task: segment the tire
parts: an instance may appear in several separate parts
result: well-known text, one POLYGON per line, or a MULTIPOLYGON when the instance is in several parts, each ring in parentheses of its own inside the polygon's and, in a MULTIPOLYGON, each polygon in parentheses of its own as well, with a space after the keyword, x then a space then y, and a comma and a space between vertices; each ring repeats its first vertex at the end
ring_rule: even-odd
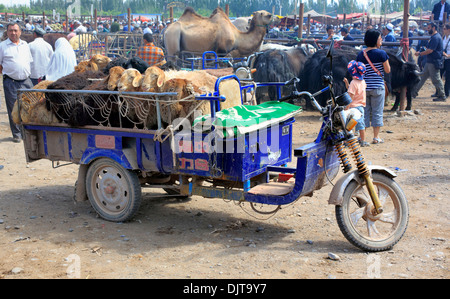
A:
POLYGON ((401 239, 407 228, 409 219, 409 213, 407 200, 400 186, 392 179, 380 173, 373 173, 373 182, 380 200, 383 207, 383 213, 374 216, 369 212, 374 208, 365 184, 363 186, 354 180, 349 183, 344 192, 342 205, 335 208, 337 222, 341 231, 348 241, 357 247, 365 251, 374 252, 389 250, 401 239))
POLYGON ((141 187, 137 174, 124 168, 120 164, 110 159, 102 158, 95 161, 88 167, 86 178, 86 189, 88 198, 92 206, 99 215, 101 217, 106 220, 116 222, 123 222, 132 218, 139 209, 141 202, 141 187))

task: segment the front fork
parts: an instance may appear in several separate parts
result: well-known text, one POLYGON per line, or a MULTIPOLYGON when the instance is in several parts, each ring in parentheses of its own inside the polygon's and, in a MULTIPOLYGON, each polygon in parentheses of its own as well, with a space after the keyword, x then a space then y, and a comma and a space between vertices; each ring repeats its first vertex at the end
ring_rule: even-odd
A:
MULTIPOLYGON (((364 178, 369 193, 373 204, 375 208, 372 212, 374 216, 383 212, 383 208, 379 199, 372 180, 370 176, 370 172, 368 168, 360 150, 360 146, 356 136, 355 136, 348 140, 347 141, 347 145, 354 157, 358 171, 359 175, 364 178)), ((345 146, 344 142, 339 142, 334 146, 342 165, 344 173, 349 172, 352 168, 346 152, 344 146, 345 146)))

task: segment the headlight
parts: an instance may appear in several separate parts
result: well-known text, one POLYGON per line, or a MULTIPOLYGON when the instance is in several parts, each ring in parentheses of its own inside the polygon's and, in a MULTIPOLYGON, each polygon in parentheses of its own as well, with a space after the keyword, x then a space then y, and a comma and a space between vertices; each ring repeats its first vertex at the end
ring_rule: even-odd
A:
POLYGON ((250 72, 248 68, 244 67, 239 67, 235 72, 236 76, 240 79, 250 79, 250 72))
POLYGON ((358 123, 356 120, 361 118, 362 114, 361 113, 358 109, 354 108, 349 108, 351 109, 345 110, 342 113, 343 120, 345 121, 345 127, 347 131, 351 131, 356 125, 358 123))

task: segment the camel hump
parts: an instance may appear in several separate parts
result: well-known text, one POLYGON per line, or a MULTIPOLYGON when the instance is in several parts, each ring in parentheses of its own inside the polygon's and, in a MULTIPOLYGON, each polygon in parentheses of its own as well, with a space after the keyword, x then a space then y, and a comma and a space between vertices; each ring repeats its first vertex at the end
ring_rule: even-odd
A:
POLYGON ((204 17, 200 15, 195 12, 194 8, 190 7, 186 7, 182 15, 179 19, 178 21, 186 20, 188 19, 197 18, 204 19, 204 17))
POLYGON ((219 14, 226 16, 226 14, 224 10, 220 7, 218 7, 215 9, 214 10, 211 15, 210 17, 211 19, 214 15, 219 14))

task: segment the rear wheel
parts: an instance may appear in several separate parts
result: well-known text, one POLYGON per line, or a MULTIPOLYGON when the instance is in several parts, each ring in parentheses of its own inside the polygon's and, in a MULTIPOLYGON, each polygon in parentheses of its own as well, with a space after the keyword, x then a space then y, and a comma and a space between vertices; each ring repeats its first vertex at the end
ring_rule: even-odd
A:
POLYGON ((365 184, 364 186, 356 181, 352 181, 347 187, 344 193, 342 206, 336 206, 336 218, 341 231, 348 240, 354 245, 366 251, 378 252, 391 249, 402 237, 407 228, 409 217, 408 204, 405 196, 399 185, 392 179, 382 174, 377 173, 373 173, 373 182, 377 192, 380 201, 383 207, 383 213, 376 215, 372 215, 373 205, 365 184))
POLYGON ((110 159, 103 158, 93 162, 88 169, 86 177, 86 189, 89 200, 92 206, 101 217, 108 221, 121 222, 131 219, 139 209, 141 201, 141 187, 137 174, 124 168, 116 162, 110 159))

